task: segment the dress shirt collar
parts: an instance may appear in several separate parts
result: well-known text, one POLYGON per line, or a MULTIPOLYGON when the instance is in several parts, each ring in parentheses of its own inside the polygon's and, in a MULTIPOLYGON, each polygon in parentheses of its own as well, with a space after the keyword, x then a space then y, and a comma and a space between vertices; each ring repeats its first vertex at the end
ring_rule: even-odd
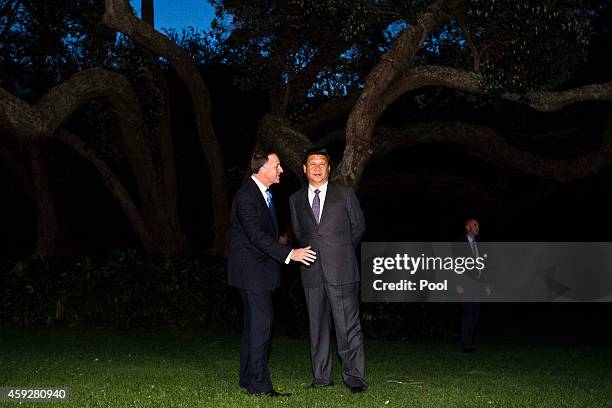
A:
POLYGON ((266 192, 268 189, 268 187, 267 187, 260 182, 254 175, 251 175, 252 180, 254 181, 260 190, 264 198, 268 198, 266 196, 266 192))
POLYGON ((309 186, 308 187, 311 194, 314 195, 314 192, 317 188, 320 192, 319 196, 324 195, 325 195, 328 184, 328 182, 327 180, 324 184, 318 187, 315 187, 309 184, 309 186))

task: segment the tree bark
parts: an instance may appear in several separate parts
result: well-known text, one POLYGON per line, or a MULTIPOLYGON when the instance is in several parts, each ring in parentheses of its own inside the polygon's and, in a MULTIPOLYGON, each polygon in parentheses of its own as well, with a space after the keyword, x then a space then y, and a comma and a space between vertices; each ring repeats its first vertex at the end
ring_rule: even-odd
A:
POLYGON ((312 142, 304 135, 293 128, 290 121, 286 118, 281 116, 268 115, 259 121, 257 137, 258 143, 274 148, 279 155, 283 167, 288 168, 298 176, 303 175, 302 164, 304 155, 307 150, 313 146, 312 142))
POLYGON ((356 185, 359 181, 366 165, 373 151, 371 147, 373 130, 384 108, 380 103, 380 99, 387 90, 390 84, 406 67, 410 65, 425 39, 432 29, 438 26, 446 16, 442 9, 446 2, 442 0, 437 0, 432 3, 427 11, 420 15, 415 24, 404 30, 397 38, 392 48, 383 55, 380 62, 371 70, 366 79, 364 88, 350 114, 346 125, 346 144, 342 160, 338 168, 338 172, 341 179, 346 185, 356 185))
POLYGON ((104 160, 100 159, 94 149, 76 136, 67 130, 62 128, 57 131, 55 135, 58 140, 71 148, 78 154, 94 166, 102 178, 107 188, 117 201, 128 219, 147 253, 154 253, 157 249, 140 211, 134 203, 129 193, 104 160))
POLYGON ((144 127, 138 99, 129 82, 124 76, 99 68, 92 68, 78 73, 68 80, 51 89, 33 107, 0 88, 0 124, 5 128, 22 139, 29 139, 37 141, 43 141, 51 137, 64 121, 89 100, 96 97, 105 97, 110 101, 117 115, 120 130, 119 139, 128 158, 136 181, 143 208, 143 215, 151 237, 150 242, 143 242, 143 246, 151 252, 166 254, 176 253, 177 249, 164 208, 159 204, 164 201, 159 182, 159 175, 155 169, 151 153, 144 136, 144 127))
POLYGON ((493 163, 501 168, 510 169, 534 175, 544 179, 553 180, 559 182, 566 182, 590 177, 612 167, 612 150, 606 149, 572 159, 552 159, 534 155, 519 149, 508 143, 491 129, 483 126, 460 123, 434 122, 429 122, 408 126, 397 130, 378 126, 375 132, 374 159, 381 159, 394 150, 426 144, 452 144, 464 147, 466 152, 487 162, 493 163))
POLYGON ((4 144, 0 143, 0 159, 4 162, 12 177, 16 180, 17 184, 22 190, 30 201, 33 203, 35 202, 34 193, 32 186, 31 173, 26 168, 26 167, 22 161, 15 160, 14 156, 4 144))
POLYGON ((153 27, 154 27, 154 0, 142 0, 141 3, 141 12, 142 20, 148 23, 153 27))
POLYGON ((309 136, 311 135, 324 125, 349 114, 353 108, 361 92, 357 91, 343 99, 332 99, 325 102, 312 113, 295 125, 295 128, 302 133, 309 136))
MULTIPOLYGON (((407 92, 427 86, 440 86, 477 94, 484 94, 486 91, 482 85, 484 80, 482 76, 474 72, 448 67, 432 65, 425 65, 416 67, 408 71, 394 82, 379 100, 383 109, 387 107, 398 98, 407 92)), ((553 112, 571 104, 587 101, 612 101, 612 81, 605 83, 588 85, 560 92, 548 91, 533 91, 524 95, 506 94, 500 95, 504 99, 524 104, 542 112, 553 112)))
POLYGON ((146 23, 136 18, 131 11, 127 0, 105 0, 106 9, 103 20, 107 26, 129 36, 134 41, 151 51, 168 59, 174 69, 186 85, 193 104, 201 147, 205 157, 209 172, 212 193, 214 225, 214 240, 213 249, 220 253, 226 253, 229 241, 229 206, 226 188, 225 176, 221 151, 211 121, 211 109, 210 96, 207 88, 196 65, 192 62, 188 54, 175 43, 146 23))
MULTIPOLYGON (((612 168, 612 148, 603 148, 595 152, 571 159, 554 159, 538 156, 517 148, 506 141, 493 130, 485 126, 455 122, 443 122, 433 121, 407 125, 400 128, 391 128, 380 126, 375 127, 373 142, 373 154, 370 161, 376 161, 384 159, 387 155, 399 150, 427 144, 450 144, 462 147, 465 153, 478 158, 485 162, 494 164, 502 169, 512 170, 529 174, 548 180, 553 180, 557 182, 567 182, 595 176, 605 170, 612 168)), ((343 139, 345 133, 343 128, 330 133, 322 139, 327 143, 343 139)))
POLYGON ((505 189, 495 185, 483 185, 455 175, 447 174, 426 175, 422 174, 397 174, 371 177, 363 180, 359 190, 360 197, 379 197, 383 195, 400 195, 408 189, 411 193, 420 192, 429 195, 433 193, 445 196, 454 196, 483 205, 501 208, 506 211, 513 210, 519 210, 523 208, 532 206, 534 202, 558 191, 560 184, 554 183, 546 186, 524 196, 507 198, 505 189))
MULTIPOLYGON (((177 189, 176 160, 171 128, 171 117, 168 84, 160 68, 157 56, 145 49, 148 70, 159 92, 159 96, 156 107, 159 119, 157 123, 157 129, 159 141, 157 156, 156 169, 159 174, 161 200, 159 206, 166 224, 163 233, 166 237, 168 250, 173 253, 180 252, 186 246, 186 237, 180 223, 177 203, 178 195, 177 189)), ((142 19, 154 27, 154 0, 141 0, 142 19)), ((155 128, 150 130, 155 131, 155 128)))
POLYGON ((33 186, 37 216, 37 236, 34 257, 47 258, 53 256, 55 253, 58 237, 58 228, 57 215, 54 207, 52 195, 47 176, 44 148, 42 145, 45 141, 37 140, 30 140, 30 155, 33 186))

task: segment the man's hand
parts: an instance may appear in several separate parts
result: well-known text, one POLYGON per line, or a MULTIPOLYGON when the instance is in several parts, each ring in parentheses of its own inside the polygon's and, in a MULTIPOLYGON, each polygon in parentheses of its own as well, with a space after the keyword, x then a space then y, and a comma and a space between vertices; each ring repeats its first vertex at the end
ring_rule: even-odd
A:
POLYGON ((316 257, 316 252, 310 249, 312 247, 310 246, 303 248, 293 249, 290 259, 296 262, 300 262, 308 266, 315 261, 316 257))
POLYGON ((459 295, 463 295, 464 294, 464 290, 463 286, 459 285, 456 288, 456 290, 459 295))
POLYGON ((490 288, 490 287, 487 286, 485 289, 485 292, 486 296, 490 296, 492 292, 490 288))
POLYGON ((289 238, 287 234, 286 233, 282 235, 280 235, 278 240, 279 244, 284 245, 288 245, 289 243, 289 238))

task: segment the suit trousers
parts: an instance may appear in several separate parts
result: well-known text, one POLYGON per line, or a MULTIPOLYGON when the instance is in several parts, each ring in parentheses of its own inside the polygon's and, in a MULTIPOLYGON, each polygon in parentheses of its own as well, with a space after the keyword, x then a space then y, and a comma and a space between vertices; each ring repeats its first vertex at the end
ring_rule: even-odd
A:
POLYGON ((360 387, 367 388, 367 383, 364 376, 365 362, 362 332, 359 317, 359 305, 358 282, 342 285, 334 285, 324 282, 321 286, 313 288, 308 287, 304 288, 310 323, 310 351, 314 386, 322 386, 329 385, 332 381, 331 374, 332 362, 330 337, 331 333, 332 316, 335 329, 337 347, 342 363, 342 374, 343 382, 349 387, 360 387))
POLYGON ((462 302, 462 306, 463 312, 462 316, 461 333, 461 345, 463 350, 468 350, 474 347, 474 343, 473 339, 474 333, 477 323, 480 311, 480 302, 462 302))
POLYGON ((256 394, 272 392, 273 388, 268 367, 268 355, 271 339, 273 315, 272 291, 267 290, 239 289, 244 307, 243 328, 240 347, 240 368, 239 385, 246 389, 248 393, 256 394))

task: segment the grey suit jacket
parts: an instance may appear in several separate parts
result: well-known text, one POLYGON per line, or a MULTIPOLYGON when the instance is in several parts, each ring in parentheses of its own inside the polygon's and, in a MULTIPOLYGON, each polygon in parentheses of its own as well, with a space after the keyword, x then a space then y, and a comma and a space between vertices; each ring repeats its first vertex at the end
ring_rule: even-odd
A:
POLYGON ((320 287, 325 280, 331 284, 336 285, 352 283, 359 281, 359 273, 355 250, 365 230, 365 221, 361 207, 353 189, 329 182, 319 224, 317 224, 308 199, 308 185, 302 188, 290 197, 290 205, 292 224, 295 235, 301 246, 311 246, 317 253, 317 260, 309 266, 301 265, 301 276, 304 287, 320 287))

